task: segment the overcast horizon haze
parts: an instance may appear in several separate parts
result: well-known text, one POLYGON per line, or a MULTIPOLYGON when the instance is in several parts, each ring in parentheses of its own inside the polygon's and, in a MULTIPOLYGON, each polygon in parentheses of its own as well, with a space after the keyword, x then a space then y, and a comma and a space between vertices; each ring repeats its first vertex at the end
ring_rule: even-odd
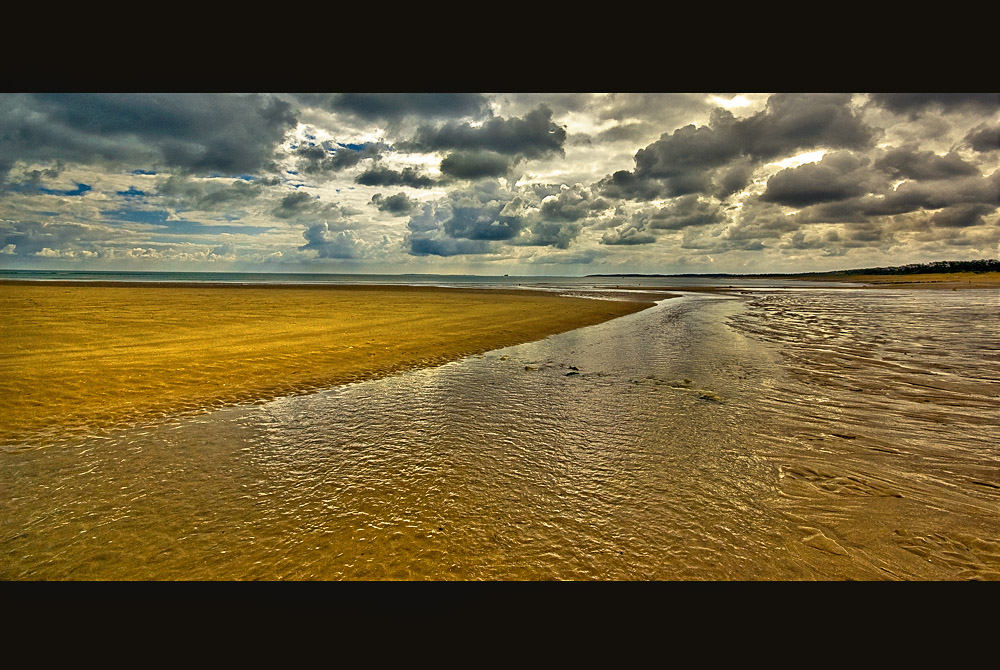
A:
POLYGON ((559 275, 806 272, 1000 256, 1000 94, 961 93, 448 93, 267 94, 203 93, 0 93, 0 269, 559 275))

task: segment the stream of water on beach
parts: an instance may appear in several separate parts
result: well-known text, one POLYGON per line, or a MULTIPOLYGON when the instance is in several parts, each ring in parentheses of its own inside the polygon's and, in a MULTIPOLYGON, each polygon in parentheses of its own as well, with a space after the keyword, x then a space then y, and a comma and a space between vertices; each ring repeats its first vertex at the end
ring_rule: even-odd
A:
POLYGON ((509 580, 1000 579, 1000 349, 997 290, 933 291, 773 288, 675 297, 627 317, 436 367, 319 392, 163 421, 39 448, 0 453, 0 579, 471 579, 509 580))

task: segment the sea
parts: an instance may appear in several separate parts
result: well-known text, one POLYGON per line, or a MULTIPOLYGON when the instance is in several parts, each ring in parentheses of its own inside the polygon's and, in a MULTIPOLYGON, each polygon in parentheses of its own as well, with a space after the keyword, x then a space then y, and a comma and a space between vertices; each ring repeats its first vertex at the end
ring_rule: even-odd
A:
POLYGON ((672 287, 653 307, 618 319, 428 368, 259 403, 237 405, 0 453, 0 580, 292 580, 633 581, 1000 580, 1000 290, 913 290, 729 277, 477 277, 473 276, 42 272, 6 271, 0 279, 274 283, 377 283, 541 290, 629 299, 625 287, 672 287))

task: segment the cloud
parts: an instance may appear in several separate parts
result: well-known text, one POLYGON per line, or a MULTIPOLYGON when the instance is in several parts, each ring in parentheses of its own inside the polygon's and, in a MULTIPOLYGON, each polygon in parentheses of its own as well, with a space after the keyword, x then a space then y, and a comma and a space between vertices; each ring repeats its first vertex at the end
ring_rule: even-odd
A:
POLYGON ((446 158, 441 168, 444 172, 446 162, 454 175, 464 177, 477 171, 484 176, 498 176, 501 163, 498 156, 509 157, 512 161, 537 158, 551 154, 564 155, 563 146, 566 140, 566 130, 552 121, 552 110, 543 104, 523 116, 506 119, 495 117, 477 125, 466 122, 448 122, 438 126, 424 125, 420 126, 411 140, 400 145, 406 149, 429 152, 451 151, 456 153, 446 158))
POLYGON ((63 221, 45 221, 24 220, 16 222, 0 221, 0 248, 6 249, 5 254, 23 256, 39 254, 51 256, 60 252, 73 253, 81 251, 91 251, 98 246, 120 242, 127 238, 138 239, 135 235, 112 226, 63 221))
POLYGON ((506 216, 501 214, 499 204, 495 202, 478 204, 472 207, 457 205, 452 206, 452 216, 443 223, 443 229, 448 236, 455 238, 461 238, 475 240, 508 240, 518 235, 524 224, 523 218, 515 216, 506 216))
POLYGON ((512 245, 523 246, 548 246, 567 250, 571 244, 578 236, 582 228, 581 223, 569 222, 552 222, 539 219, 526 221, 519 236, 509 241, 512 245))
POLYGON ((840 202, 827 203, 802 211, 799 216, 803 221, 833 221, 862 220, 872 217, 891 216, 924 210, 936 210, 958 205, 979 204, 991 211, 1000 206, 1000 169, 988 177, 972 176, 944 180, 926 181, 908 181, 900 184, 894 190, 847 199, 840 202))
POLYGON ((875 162, 875 167, 884 171, 893 178, 903 178, 923 180, 944 179, 961 176, 978 175, 979 171, 975 166, 967 162, 954 152, 941 156, 931 151, 920 151, 910 146, 904 146, 887 151, 884 156, 875 162))
POLYGON ((365 257, 372 246, 366 242, 353 230, 348 229, 340 230, 331 227, 328 222, 323 222, 314 224, 305 230, 303 235, 308 242, 297 248, 302 251, 316 251, 319 258, 340 259, 356 259, 365 257))
POLYGON ((677 199, 663 207, 643 215, 645 227, 649 229, 670 230, 679 230, 690 227, 713 225, 722 223, 727 220, 719 206, 711 202, 700 199, 697 195, 689 195, 677 199))
POLYGON ((601 238, 600 243, 606 245, 640 245, 653 243, 657 240, 654 235, 645 231, 631 223, 629 223, 607 232, 601 238))
POLYGON ((209 180, 195 179, 181 175, 172 175, 155 186, 155 195, 164 197, 176 207, 198 210, 211 210, 215 208, 236 205, 245 206, 259 197, 269 188, 280 183, 277 179, 259 179, 250 181, 240 180, 231 181, 216 179, 209 180))
POLYGON ((115 162, 141 168, 163 165, 191 173, 250 174, 274 168, 275 150, 296 123, 296 117, 289 104, 273 96, 261 94, 237 94, 74 93, 70 94, 15 94, 0 96, 0 153, 6 161, 53 162, 92 164, 115 162))
POLYGON ((980 125, 970 131, 965 138, 965 142, 977 152, 991 152, 1000 150, 1000 124, 994 124, 992 125, 980 125))
POLYGON ((417 205, 416 201, 412 200, 404 193, 400 193, 389 196, 383 196, 380 192, 372 196, 371 204, 376 207, 379 211, 388 213, 394 216, 401 216, 409 214, 414 211, 417 205))
POLYGON ((565 249, 577 238, 582 227, 580 223, 566 220, 547 220, 544 213, 540 213, 537 193, 531 188, 517 189, 494 182, 482 181, 467 188, 453 191, 437 202, 425 204, 408 222, 409 235, 406 242, 412 253, 442 255, 496 253, 502 244, 516 246, 548 246, 565 249))
POLYGON ((460 255, 478 255, 490 253, 493 249, 490 244, 481 240, 459 240, 448 238, 412 237, 409 242, 409 254, 419 256, 432 255, 446 257, 460 255))
POLYGON ((952 111, 963 108, 970 108, 988 112, 996 112, 1000 107, 1000 94, 994 93, 878 93, 871 96, 872 103, 891 111, 902 114, 909 114, 912 118, 923 112, 933 109, 948 111, 952 111))
POLYGON ((687 125, 662 135, 659 140, 636 152, 634 171, 617 171, 601 182, 600 187, 607 196, 640 200, 651 200, 688 194, 717 192, 721 195, 731 194, 746 185, 754 163, 817 148, 862 148, 870 146, 876 135, 851 105, 851 96, 847 94, 776 94, 768 99, 765 109, 745 119, 738 119, 730 111, 718 108, 712 112, 708 126, 687 125))
POLYGON ((799 208, 823 202, 842 200, 862 195, 870 191, 873 178, 867 160, 859 158, 848 152, 840 152, 826 155, 821 161, 782 170, 768 179, 766 191, 760 196, 761 200, 799 208))
POLYGON ((272 210, 273 215, 285 219, 300 216, 312 210, 317 200, 317 196, 305 191, 297 191, 287 195, 280 201, 279 205, 272 210))
POLYGON ((578 184, 571 187, 562 187, 558 194, 545 197, 541 203, 540 214, 545 220, 561 222, 575 222, 611 208, 611 202, 597 195, 589 188, 578 184))
POLYGON ((510 158, 493 151, 458 151, 450 154, 441 161, 440 168, 441 172, 448 176, 463 179, 476 179, 501 176, 507 173, 512 163, 510 158))
POLYGON ((606 257, 608 252, 602 249, 594 248, 590 248, 582 250, 569 252, 544 253, 533 255, 525 261, 534 264, 582 265, 590 264, 599 259, 606 257))
POLYGON ((292 151, 296 164, 297 171, 307 174, 316 175, 339 172, 357 165, 364 160, 377 158, 386 148, 383 144, 369 143, 358 148, 354 148, 329 141, 317 144, 311 143, 297 145, 292 151))
POLYGON ((980 203, 973 204, 961 204, 940 210, 932 218, 932 222, 937 226, 951 228, 962 228, 984 224, 984 216, 996 208, 980 203))
POLYGON ((426 188, 435 185, 435 180, 426 175, 420 173, 418 169, 411 167, 406 167, 401 170, 395 170, 381 166, 375 166, 356 176, 355 183, 367 186, 406 186, 416 188, 426 188))
POLYGON ((339 94, 300 94, 295 97, 302 103, 335 111, 347 112, 367 120, 378 121, 382 120, 395 121, 411 116, 443 118, 482 117, 489 113, 489 100, 485 95, 476 93, 341 93, 339 94))
POLYGON ((670 190, 665 188, 662 182, 636 175, 633 171, 619 170, 598 182, 597 187, 603 195, 609 198, 646 201, 654 200, 669 196, 670 190))

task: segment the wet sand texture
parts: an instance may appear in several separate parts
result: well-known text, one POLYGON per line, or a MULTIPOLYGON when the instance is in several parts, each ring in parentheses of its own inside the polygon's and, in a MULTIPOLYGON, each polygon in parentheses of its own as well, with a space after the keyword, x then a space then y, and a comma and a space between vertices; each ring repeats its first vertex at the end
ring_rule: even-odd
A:
POLYGON ((653 303, 568 298, 546 293, 378 286, 314 287, 24 285, 0 284, 0 397, 3 403, 0 445, 40 437, 51 439, 71 431, 88 431, 179 412, 271 398, 442 363, 487 350, 533 340, 638 311, 653 303))

